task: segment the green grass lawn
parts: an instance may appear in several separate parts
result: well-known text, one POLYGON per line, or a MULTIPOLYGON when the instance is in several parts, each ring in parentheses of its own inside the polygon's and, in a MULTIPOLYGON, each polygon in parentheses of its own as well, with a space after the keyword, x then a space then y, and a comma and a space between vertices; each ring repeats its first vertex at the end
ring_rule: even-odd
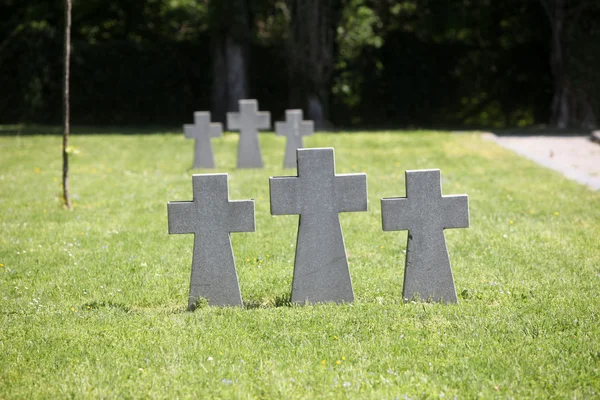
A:
POLYGON ((257 232, 231 234, 244 305, 243 310, 205 307, 186 312, 193 236, 167 234, 167 201, 192 199, 191 174, 216 171, 191 170, 193 145, 180 134, 130 135, 72 135, 71 167, 72 212, 60 206, 61 136, 0 136, 0 398, 376 398, 586 398, 600 397, 600 195, 472 134, 455 135, 432 132, 382 132, 344 134, 318 134, 304 140, 307 147, 335 147, 337 173, 367 172, 370 211, 340 214, 356 299, 351 305, 289 306, 298 216, 271 216, 269 210, 269 176, 295 175, 295 170, 283 170, 284 138, 261 134, 265 170, 235 170, 237 136, 229 134, 213 140, 218 172, 229 172, 230 200, 255 198, 257 232), (406 303, 401 299, 407 233, 381 231, 380 197, 404 196, 404 170, 441 168, 444 194, 469 194, 471 228, 445 231, 460 305, 406 303))

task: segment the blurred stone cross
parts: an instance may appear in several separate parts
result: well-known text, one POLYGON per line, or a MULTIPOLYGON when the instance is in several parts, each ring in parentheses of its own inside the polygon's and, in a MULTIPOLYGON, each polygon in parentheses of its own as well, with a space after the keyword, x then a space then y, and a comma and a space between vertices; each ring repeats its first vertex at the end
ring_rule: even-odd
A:
POLYGON ((286 110, 286 122, 276 122, 276 134, 279 136, 287 136, 285 157, 284 160, 284 168, 296 168, 296 150, 303 147, 302 136, 312 135, 314 131, 314 125, 313 121, 303 121, 303 114, 302 110, 286 110))
POLYGON ((227 124, 228 130, 240 130, 238 152, 237 168, 262 168, 263 166, 258 137, 258 129, 271 129, 270 112, 258 112, 258 104, 256 100, 239 100, 239 112, 227 112, 227 124))
POLYGON ((458 195, 442 196, 440 170, 428 170, 406 171, 406 198, 385 198, 381 200, 383 231, 408 230, 408 238, 403 290, 403 298, 407 301, 417 297, 422 300, 457 303, 457 299, 449 257, 443 230, 449 228, 469 228, 468 195, 458 195))
POLYGON ((299 221, 291 301, 295 303, 340 302, 351 302, 354 298, 343 237, 338 212, 367 211, 367 194, 366 173, 335 175, 334 148, 323 148, 319 149, 297 149, 297 177, 271 177, 270 182, 271 215, 300 214, 299 221))
POLYGON ((229 232, 253 232, 255 229, 254 200, 228 201, 228 174, 208 174, 192 176, 193 191, 193 201, 168 202, 168 216, 169 234, 195 234, 188 310, 193 310, 199 298, 206 298, 210 305, 227 306, 242 306, 242 301, 229 232))
POLYGON ((210 112, 194 112, 194 124, 192 125, 188 124, 184 125, 184 133, 185 137, 195 139, 195 147, 193 168, 215 168, 213 153, 210 138, 222 136, 222 125, 219 123, 210 123, 210 112))

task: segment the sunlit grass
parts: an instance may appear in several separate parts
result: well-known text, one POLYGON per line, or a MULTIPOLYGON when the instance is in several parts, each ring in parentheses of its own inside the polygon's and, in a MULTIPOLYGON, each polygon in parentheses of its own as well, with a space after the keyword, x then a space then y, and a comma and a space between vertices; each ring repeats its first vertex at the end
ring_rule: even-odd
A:
POLYGON ((235 170, 237 135, 226 135, 213 141, 218 172, 229 172, 230 199, 255 199, 257 232, 231 234, 245 309, 200 308, 192 314, 186 311, 193 239, 191 235, 167 235, 166 203, 173 200, 191 200, 191 174, 216 171, 191 170, 193 146, 182 134, 73 136, 71 186, 74 208, 71 212, 60 207, 61 139, 57 136, 0 136, 0 398, 76 397, 201 398, 400 398, 449 397, 582 398, 597 397, 600 390, 600 337, 598 301, 600 278, 600 195, 472 134, 456 135, 432 132, 382 132, 343 134, 320 134, 304 139, 307 147, 335 147, 337 173, 367 172, 370 211, 340 214, 356 299, 352 305, 288 306, 298 217, 269 215, 269 176, 294 175, 294 170, 283 170, 284 139, 271 134, 260 135, 265 170, 235 170), (401 296, 407 232, 382 232, 379 198, 405 195, 404 173, 406 169, 441 168, 444 194, 469 194, 471 228, 445 231, 460 305, 403 303, 401 296))

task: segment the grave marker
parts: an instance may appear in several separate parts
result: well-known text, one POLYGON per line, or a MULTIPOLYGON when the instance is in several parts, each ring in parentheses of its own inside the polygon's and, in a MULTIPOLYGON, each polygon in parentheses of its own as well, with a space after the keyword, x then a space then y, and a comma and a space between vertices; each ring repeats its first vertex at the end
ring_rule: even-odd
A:
POLYGON ((314 125, 313 121, 303 121, 303 114, 302 110, 286 110, 286 122, 276 122, 276 134, 279 136, 287 136, 286 149, 284 161, 284 168, 296 168, 296 150, 303 147, 302 136, 312 135, 314 131, 314 125))
POLYGON ((440 170, 420 170, 416 171, 406 171, 406 198, 387 198, 381 199, 383 231, 409 230, 407 248, 403 292, 404 299, 409 300, 416 296, 423 300, 428 300, 457 303, 457 299, 448 252, 443 230, 449 228, 468 228, 469 224, 468 195, 442 196, 440 170))
POLYGON ((205 175, 193 175, 193 201, 168 202, 168 212, 169 234, 194 234, 194 245, 188 309, 193 310, 198 299, 202 297, 207 299, 210 305, 227 306, 242 306, 242 301, 229 232, 253 232, 255 229, 254 200, 228 201, 228 174, 207 174, 205 175))
POLYGON ((193 168, 215 168, 213 153, 210 138, 213 137, 219 137, 222 133, 222 125, 219 123, 210 123, 210 112, 194 112, 194 124, 190 125, 188 124, 184 125, 184 133, 185 137, 195 139, 194 161, 193 168))
POLYGON ((263 166, 258 137, 258 129, 271 129, 270 112, 258 112, 258 104, 256 100, 239 100, 239 112, 227 112, 227 124, 228 130, 240 130, 238 152, 237 168, 262 168, 263 166))
POLYGON ((270 177, 271 215, 300 214, 291 300, 295 303, 340 302, 351 302, 354 298, 343 237, 338 212, 367 211, 367 195, 366 174, 335 174, 334 148, 297 149, 297 164, 298 172, 296 177, 270 177))

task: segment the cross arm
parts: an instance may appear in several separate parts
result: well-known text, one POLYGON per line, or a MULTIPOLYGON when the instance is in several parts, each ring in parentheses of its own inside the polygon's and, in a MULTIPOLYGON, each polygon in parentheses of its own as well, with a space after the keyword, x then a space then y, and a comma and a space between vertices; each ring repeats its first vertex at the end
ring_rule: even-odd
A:
POLYGON ((363 174, 344 174, 336 175, 335 180, 335 198, 337 199, 338 211, 341 212, 365 211, 368 209, 367 196, 367 187, 366 174, 362 173, 363 174))
POLYGON ((271 177, 269 181, 270 187, 270 195, 271 215, 281 215, 298 214, 300 213, 299 208, 297 203, 298 199, 297 190, 298 185, 296 184, 297 177, 271 177))
POLYGON ((222 124, 220 123, 211 123, 210 126, 210 132, 209 136, 212 137, 220 137, 222 134, 222 124))
POLYGON ((408 200, 408 198, 382 198, 381 203, 382 225, 383 231, 389 231, 408 230, 410 225, 408 222, 410 213, 408 200))
POLYGON ((229 232, 255 232, 255 217, 254 200, 239 200, 237 201, 230 201, 229 203, 228 224, 229 232))
POLYGON ((228 112, 227 115, 227 129, 230 130, 236 130, 241 129, 241 114, 238 112, 228 112))
POLYGON ((271 128, 270 112, 259 112, 258 115, 258 121, 257 128, 260 129, 265 129, 270 130, 271 128))
POLYGON ((187 202, 168 202, 168 228, 170 234, 186 234, 195 233, 194 221, 196 221, 195 215, 196 211, 194 203, 189 201, 187 202))
POLYGON ((287 123, 285 122, 277 122, 275 123, 275 127, 276 135, 279 136, 286 136, 286 127, 287 123))
POLYGON ((301 121, 299 125, 299 132, 301 136, 309 136, 313 134, 314 132, 314 122, 311 120, 307 121, 301 121))
POLYGON ((444 224, 444 228, 468 228, 470 224, 468 200, 468 195, 449 195, 443 197, 442 213, 445 215, 444 224))
POLYGON ((187 124, 185 124, 184 127, 184 137, 189 138, 194 138, 195 125, 187 124))

